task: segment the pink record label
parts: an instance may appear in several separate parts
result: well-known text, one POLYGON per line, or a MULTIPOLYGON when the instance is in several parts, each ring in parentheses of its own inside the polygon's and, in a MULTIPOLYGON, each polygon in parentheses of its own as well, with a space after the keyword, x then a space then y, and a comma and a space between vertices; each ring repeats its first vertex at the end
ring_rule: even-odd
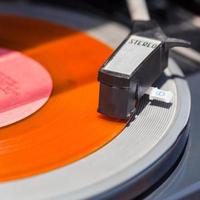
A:
POLYGON ((0 49, 0 127, 8 125, 18 121, 30 115, 36 111, 44 105, 47 101, 51 93, 52 89, 52 80, 49 74, 43 66, 32 59, 18 52, 2 49, 0 49))

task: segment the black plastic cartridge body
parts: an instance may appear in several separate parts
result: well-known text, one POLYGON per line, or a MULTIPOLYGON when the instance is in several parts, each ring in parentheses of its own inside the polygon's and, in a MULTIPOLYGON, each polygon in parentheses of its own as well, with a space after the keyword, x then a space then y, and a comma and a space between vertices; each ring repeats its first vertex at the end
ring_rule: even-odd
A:
POLYGON ((169 48, 177 46, 182 46, 187 47, 189 43, 179 39, 167 38, 155 21, 136 21, 133 25, 133 30, 104 64, 99 71, 98 75, 98 79, 100 86, 98 112, 117 119, 126 119, 135 111, 136 107, 135 108, 136 103, 152 85, 168 65, 168 60, 169 48))

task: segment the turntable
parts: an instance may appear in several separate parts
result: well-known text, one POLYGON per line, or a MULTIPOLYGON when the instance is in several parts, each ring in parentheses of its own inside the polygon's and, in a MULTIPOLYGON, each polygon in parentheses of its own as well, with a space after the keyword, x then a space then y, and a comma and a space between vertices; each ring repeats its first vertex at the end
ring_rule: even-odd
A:
POLYGON ((129 33, 128 27, 120 23, 92 13, 77 11, 73 9, 25 1, 11 2, 1 1, 0 6, 0 78, 1 82, 0 91, 1 112, 0 119, 1 134, 0 179, 0 199, 108 199, 157 198, 164 199, 166 188, 162 185, 171 179, 172 171, 179 167, 187 150, 189 133, 188 127, 191 105, 191 98, 188 84, 179 64, 170 57, 168 66, 164 72, 154 84, 154 86, 173 93, 173 98, 170 104, 158 101, 149 101, 147 95, 143 96, 139 102, 137 112, 128 120, 115 119, 103 115, 97 112, 99 85, 97 81, 97 73, 100 67, 129 33), (163 191, 158 196, 159 190, 163 191))

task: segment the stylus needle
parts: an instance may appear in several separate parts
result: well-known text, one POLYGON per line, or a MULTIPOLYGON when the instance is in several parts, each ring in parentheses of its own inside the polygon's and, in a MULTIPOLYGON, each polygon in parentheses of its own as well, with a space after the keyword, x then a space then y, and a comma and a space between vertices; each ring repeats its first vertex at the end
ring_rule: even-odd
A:
POLYGON ((161 101, 167 103, 172 103, 173 97, 173 93, 171 91, 167 91, 159 89, 155 87, 151 87, 147 90, 146 94, 149 95, 149 100, 152 100, 150 101, 154 100, 161 101))

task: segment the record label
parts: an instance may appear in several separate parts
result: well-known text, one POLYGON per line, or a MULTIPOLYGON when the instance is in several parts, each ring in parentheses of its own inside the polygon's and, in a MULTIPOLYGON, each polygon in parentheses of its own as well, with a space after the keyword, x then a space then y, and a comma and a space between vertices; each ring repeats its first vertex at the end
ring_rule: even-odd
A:
POLYGON ((30 115, 39 109, 48 99, 52 90, 52 82, 49 74, 40 64, 24 55, 18 52, 4 49, 0 49, 0 111, 0 127, 6 126, 22 119, 30 115))

